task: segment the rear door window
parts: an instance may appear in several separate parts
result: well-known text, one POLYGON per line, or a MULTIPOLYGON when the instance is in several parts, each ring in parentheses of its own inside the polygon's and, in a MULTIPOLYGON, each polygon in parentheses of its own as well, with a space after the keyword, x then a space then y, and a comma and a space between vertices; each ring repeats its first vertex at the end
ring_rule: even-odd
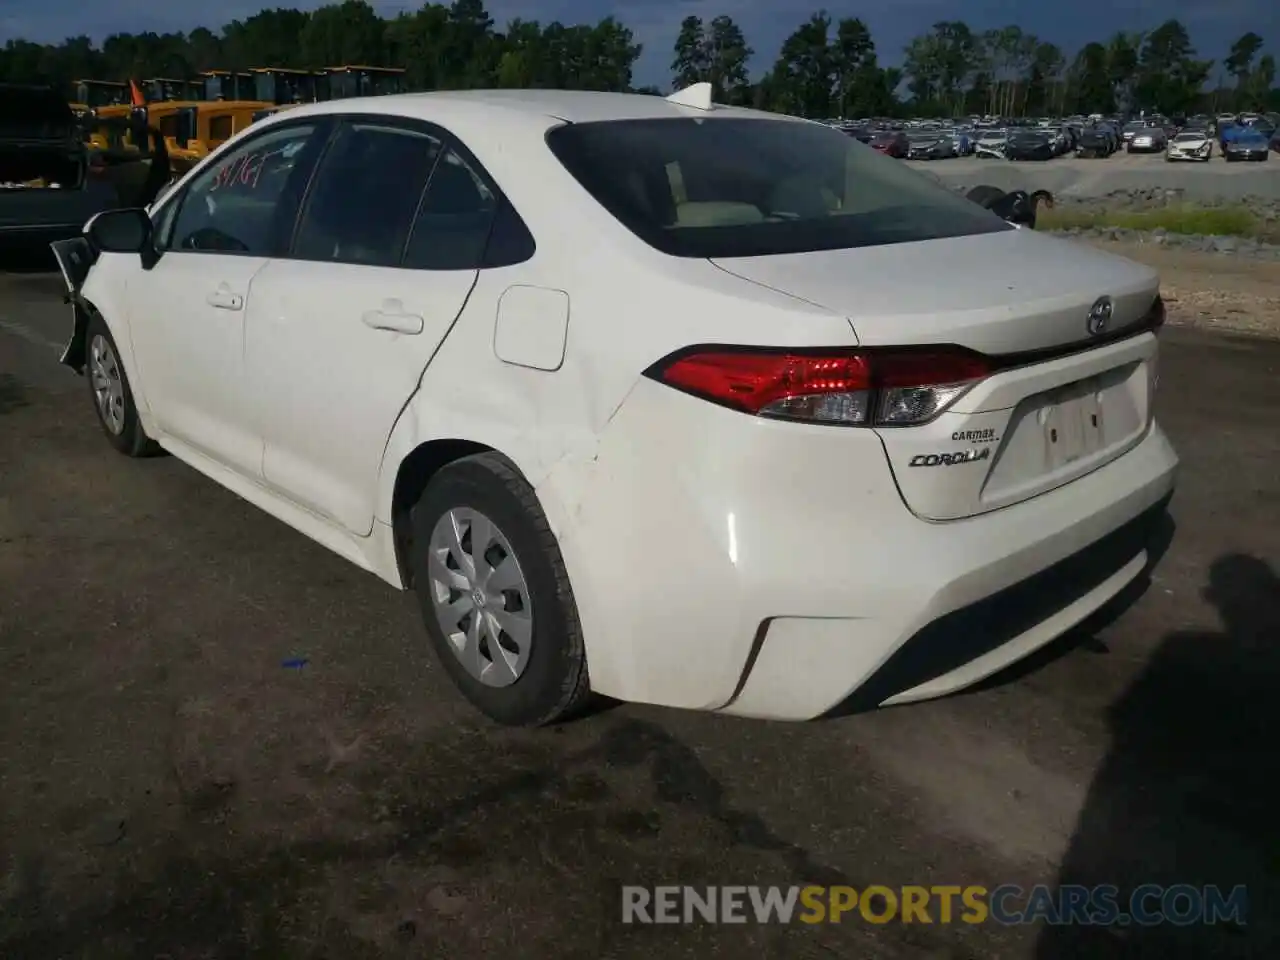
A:
POLYGON ((429 177, 442 151, 441 139, 420 130, 377 122, 349 121, 341 126, 321 162, 304 205, 292 251, 294 258, 390 267, 400 266, 429 177))
POLYGON ((482 266, 485 250, 499 201, 494 191, 479 174, 455 150, 449 149, 442 155, 433 172, 414 225, 404 261, 406 267, 431 270, 476 269, 482 266))

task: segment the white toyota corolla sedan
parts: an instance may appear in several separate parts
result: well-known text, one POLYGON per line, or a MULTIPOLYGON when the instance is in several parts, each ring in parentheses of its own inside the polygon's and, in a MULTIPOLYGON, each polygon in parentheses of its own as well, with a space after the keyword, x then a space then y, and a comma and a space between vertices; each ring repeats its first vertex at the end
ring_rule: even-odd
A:
POLYGON ((298 107, 251 126, 193 170, 150 209, 102 213, 62 253, 77 320, 63 362, 84 373, 107 441, 131 457, 162 448, 292 527, 420 600, 427 631, 455 684, 481 711, 506 724, 540 724, 566 716, 591 695, 766 718, 811 719, 839 706, 899 703, 944 694, 977 682, 1064 633, 1142 574, 1175 481, 1177 457, 1151 414, 1162 303, 1153 271, 1088 247, 1019 228, 826 125, 713 104, 701 85, 671 97, 557 91, 459 92, 346 100, 298 107))

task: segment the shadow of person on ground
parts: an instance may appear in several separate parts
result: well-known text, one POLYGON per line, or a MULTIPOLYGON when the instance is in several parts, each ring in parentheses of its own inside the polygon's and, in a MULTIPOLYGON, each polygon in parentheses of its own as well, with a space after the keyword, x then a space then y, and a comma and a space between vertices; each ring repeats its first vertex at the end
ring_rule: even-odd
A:
MULTIPOLYGON (((1128 911, 1130 894, 1143 884, 1218 886, 1226 897, 1239 885, 1247 886, 1248 908, 1243 926, 1234 923, 1069 925, 1045 926, 1037 943, 1036 960, 1135 958, 1280 956, 1275 907, 1280 888, 1280 829, 1276 797, 1276 739, 1280 729, 1280 581, 1267 562, 1251 556, 1225 555, 1212 565, 1205 597, 1218 609, 1223 631, 1174 633, 1163 641, 1140 676, 1109 711, 1111 747, 1093 782, 1058 876, 1058 885, 1116 885, 1120 911, 1128 911)), ((1160 897, 1145 897, 1142 907, 1159 908, 1160 897)), ((1173 910, 1186 910, 1185 900, 1173 910)))

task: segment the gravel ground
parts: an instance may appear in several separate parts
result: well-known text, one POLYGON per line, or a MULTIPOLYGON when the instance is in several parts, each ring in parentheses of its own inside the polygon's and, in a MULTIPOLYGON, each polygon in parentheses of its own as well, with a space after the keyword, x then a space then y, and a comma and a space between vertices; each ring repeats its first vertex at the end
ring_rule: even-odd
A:
POLYGON ((1060 236, 1080 238, 1090 242, 1098 241, 1135 244, 1172 249, 1178 249, 1197 254, 1214 254, 1280 263, 1280 245, 1260 242, 1254 239, 1229 236, 1172 233, 1161 229, 1146 231, 1112 227, 1096 227, 1081 229, 1075 228, 1052 232, 1060 236))
POLYGON ((1280 261, 1259 261, 1241 257, 1206 254, 1197 250, 1174 248, 1142 239, 1126 239, 1118 242, 1093 238, 1092 243, 1104 249, 1149 265, 1160 271, 1163 294, 1168 305, 1168 323, 1210 331, 1234 332, 1280 338, 1280 261))
POLYGON ((1154 190, 1175 190, 1189 200, 1241 201, 1246 197, 1280 201, 1280 158, 1274 157, 1265 162, 1227 164, 1218 157, 1206 164, 1167 163, 1161 155, 1130 155, 1121 153, 1106 159, 1089 160, 1067 157, 1045 162, 1015 162, 968 158, 929 162, 907 161, 913 167, 927 171, 952 186, 988 183, 1006 189, 1046 189, 1063 198, 1102 198, 1121 192, 1143 193, 1154 190))
MULTIPOLYGON (((624 705, 550 731, 496 731, 461 701, 429 654, 413 603, 169 457, 133 462, 109 451, 91 417, 85 383, 55 363, 69 320, 56 275, 0 272, 0 959, 8 960, 432 960, 440 958, 547 960, 833 960, 1154 960, 1280 957, 1280 837, 1269 780, 1280 721, 1276 570, 1280 570, 1280 502, 1275 492, 1280 344, 1176 328, 1164 332, 1157 411, 1183 458, 1172 542, 1153 576, 1108 617, 962 697, 799 726, 624 705), (873 884, 1195 883, 1247 884, 1252 908, 1247 926, 1101 927, 945 923, 625 926, 619 920, 620 884, 816 883, 873 884)), ((1276 265, 1133 244, 1105 245, 1165 272, 1176 323, 1195 323, 1196 307, 1235 290, 1256 314, 1256 299, 1280 292, 1276 265)))

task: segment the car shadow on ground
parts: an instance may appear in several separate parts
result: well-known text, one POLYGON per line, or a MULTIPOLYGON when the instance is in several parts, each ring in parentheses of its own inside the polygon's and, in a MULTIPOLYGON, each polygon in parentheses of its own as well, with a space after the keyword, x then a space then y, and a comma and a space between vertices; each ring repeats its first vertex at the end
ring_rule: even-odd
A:
MULTIPOLYGON (((1058 876, 1058 885, 1115 885, 1120 911, 1127 911, 1133 891, 1144 884, 1218 886, 1226 897, 1238 885, 1246 886, 1249 909, 1243 921, 1206 924, 1194 916, 1186 925, 1080 924, 1045 926, 1037 946, 1036 960, 1070 958, 1280 956, 1273 904, 1280 889, 1280 828, 1274 795, 1276 740, 1280 725, 1280 581, 1265 560, 1239 554, 1222 556, 1211 567, 1204 596, 1217 609, 1223 630, 1172 633, 1158 647, 1141 675, 1107 712, 1111 746, 1093 780, 1058 876)), ((1160 896, 1146 897, 1140 906, 1147 910, 1160 907, 1160 896)), ((1194 903, 1186 899, 1164 907, 1190 912, 1194 903)))

